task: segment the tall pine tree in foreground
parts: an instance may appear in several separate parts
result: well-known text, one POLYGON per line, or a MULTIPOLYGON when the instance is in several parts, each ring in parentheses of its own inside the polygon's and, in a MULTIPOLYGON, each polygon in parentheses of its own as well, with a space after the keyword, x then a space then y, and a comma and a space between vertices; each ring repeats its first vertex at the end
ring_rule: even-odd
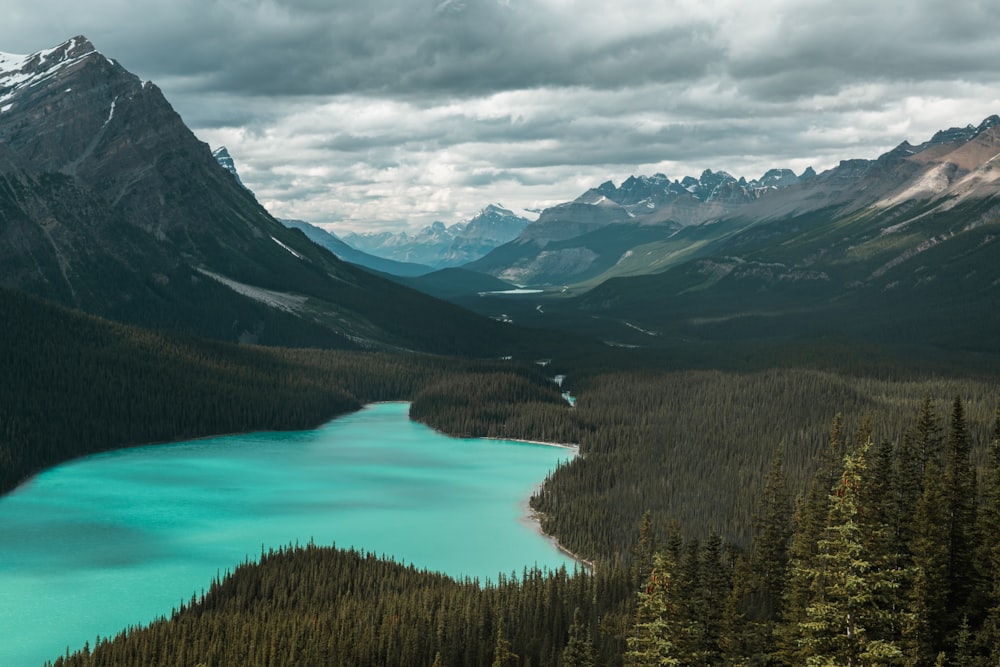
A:
POLYGON ((830 498, 827 525, 818 544, 818 552, 802 573, 811 582, 809 599, 805 609, 805 618, 798 623, 806 665, 843 665, 849 667, 902 665, 902 652, 896 637, 903 620, 901 611, 893 603, 903 574, 892 563, 885 548, 886 542, 885 527, 868 519, 871 509, 864 506, 864 486, 869 473, 870 441, 845 457, 842 478, 830 498))

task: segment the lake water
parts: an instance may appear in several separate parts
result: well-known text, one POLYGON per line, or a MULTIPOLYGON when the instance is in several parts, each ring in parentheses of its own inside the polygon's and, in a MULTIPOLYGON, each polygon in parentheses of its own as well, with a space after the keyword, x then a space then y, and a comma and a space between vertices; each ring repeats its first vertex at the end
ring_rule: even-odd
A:
POLYGON ((572 569, 573 564, 527 520, 526 498, 551 469, 571 455, 566 449, 515 442, 448 438, 407 419, 408 403, 384 403, 338 419, 314 431, 251 434, 128 449, 88 457, 45 471, 0 501, 0 666, 37 666, 100 636, 113 635, 126 626, 150 622, 208 587, 211 579, 260 554, 262 548, 309 542, 359 548, 453 575, 495 580, 498 573, 520 572, 524 566, 572 569))

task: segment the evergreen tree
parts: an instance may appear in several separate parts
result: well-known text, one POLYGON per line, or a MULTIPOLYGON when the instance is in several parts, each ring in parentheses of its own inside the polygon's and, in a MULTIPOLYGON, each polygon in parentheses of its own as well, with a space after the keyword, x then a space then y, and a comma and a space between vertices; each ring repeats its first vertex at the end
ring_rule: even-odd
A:
POLYGON ((691 666, 720 664, 723 629, 723 618, 726 602, 732 590, 731 573, 725 559, 724 547, 721 537, 713 533, 701 548, 699 555, 699 579, 693 606, 695 614, 691 637, 695 639, 688 653, 686 663, 691 666))
POLYGON ((787 665, 800 665, 805 661, 801 639, 803 623, 807 622, 807 609, 814 585, 813 574, 817 567, 818 546, 826 529, 829 510, 829 499, 841 465, 845 447, 841 414, 837 413, 832 421, 826 449, 822 450, 817 458, 817 469, 804 495, 797 499, 794 518, 794 530, 788 546, 788 572, 783 590, 781 607, 782 621, 776 631, 779 655, 787 665))
POLYGON ((494 658, 492 663, 492 667, 515 667, 518 663, 518 655, 513 652, 511 643, 506 636, 502 620, 497 626, 494 649, 494 658))
MULTIPOLYGON (((922 465, 930 459, 937 457, 941 450, 943 439, 941 435, 939 419, 934 409, 933 402, 929 395, 925 395, 918 413, 915 444, 918 458, 922 465)), ((921 477, 923 472, 921 469, 921 477)))
POLYGON ((894 665, 902 663, 902 652, 895 638, 895 628, 901 625, 902 615, 894 603, 901 576, 898 569, 891 566, 877 545, 882 541, 884 528, 866 519, 863 487, 868 469, 871 442, 845 457, 842 478, 830 500, 827 524, 814 565, 805 573, 812 583, 804 620, 800 622, 805 661, 809 665, 894 665))
POLYGON ((573 619, 569 632, 568 642, 561 653, 559 663, 560 667, 594 667, 596 661, 594 648, 589 630, 585 628, 580 610, 577 608, 574 612, 573 619))
POLYGON ((643 514, 640 522, 639 539, 635 546, 631 549, 633 562, 632 567, 632 575, 636 588, 647 580, 652 567, 653 558, 655 551, 655 544, 651 528, 651 512, 647 509, 643 514))
POLYGON ((948 607, 951 612, 950 627, 957 632, 962 617, 975 611, 970 608, 970 601, 977 583, 974 566, 977 542, 976 527, 976 498, 977 494, 976 475, 971 462, 971 444, 965 420, 963 404, 960 397, 955 397, 945 449, 945 464, 944 475, 949 543, 948 578, 948 607))
POLYGON ((930 666, 943 645, 947 626, 949 539, 944 480, 936 461, 931 458, 926 467, 922 493, 916 506, 913 524, 913 538, 911 542, 912 566, 908 604, 910 615, 904 627, 904 640, 909 666, 918 667, 930 666))
POLYGON ((785 475, 782 455, 780 449, 775 454, 766 477, 758 511, 755 516, 753 539, 750 552, 751 571, 759 582, 755 613, 760 619, 773 620, 780 615, 781 593, 785 582, 788 560, 789 541, 792 533, 792 505, 785 475))
POLYGON ((983 583, 982 602, 980 606, 986 610, 986 615, 979 638, 979 644, 990 665, 1000 664, 1000 406, 998 406, 991 436, 989 466, 987 472, 982 509, 979 515, 980 533, 983 538, 979 563, 980 578, 983 583))
POLYGON ((627 640, 625 664, 631 667, 641 667, 680 666, 685 664, 680 657, 680 648, 677 643, 680 625, 678 621, 679 609, 673 595, 674 574, 675 565, 667 553, 658 553, 654 558, 653 568, 645 587, 638 593, 633 630, 627 640))

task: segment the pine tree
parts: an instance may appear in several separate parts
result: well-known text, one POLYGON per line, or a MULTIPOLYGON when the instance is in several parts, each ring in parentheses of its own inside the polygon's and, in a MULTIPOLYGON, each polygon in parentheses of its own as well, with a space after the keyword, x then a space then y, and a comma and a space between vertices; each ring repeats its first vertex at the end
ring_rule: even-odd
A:
POLYGON ((510 642, 506 636, 502 620, 497 626, 494 648, 494 658, 492 663, 492 667, 512 667, 517 665, 518 659, 518 655, 514 653, 510 642))
POLYGON ((990 463, 987 473, 982 509, 980 513, 980 533, 983 537, 979 562, 980 577, 983 582, 983 600, 980 606, 986 610, 986 615, 979 638, 979 644, 990 665, 1000 664, 1000 406, 998 406, 990 443, 990 463))
POLYGON ((895 638, 895 628, 901 624, 902 616, 894 602, 901 577, 899 569, 891 566, 878 544, 884 543, 884 527, 866 520, 863 487, 868 470, 871 442, 845 457, 842 478, 830 500, 827 524, 814 565, 806 573, 812 584, 804 620, 800 622, 806 665, 901 665, 902 652, 895 638))
POLYGON ((971 462, 971 444, 965 421, 963 404, 960 397, 955 397, 945 449, 945 462, 944 477, 949 537, 948 588, 948 607, 951 611, 950 627, 956 632, 963 616, 973 611, 970 607, 971 597, 977 584, 973 565, 977 549, 976 520, 976 474, 971 462))
POLYGON ((909 548, 912 558, 908 603, 909 616, 904 628, 904 640, 909 666, 922 667, 931 664, 943 646, 947 623, 949 538, 944 483, 938 464, 933 458, 927 463, 922 493, 916 506, 913 523, 913 537, 909 548))
POLYGON ((593 667, 596 663, 595 652, 590 633, 584 626, 581 612, 578 607, 574 612, 573 619, 569 632, 568 642, 561 653, 559 663, 560 667, 593 667))
POLYGON ((658 553, 654 558, 653 568, 644 589, 639 592, 635 614, 635 621, 631 635, 627 639, 627 649, 624 663, 630 667, 680 666, 685 664, 680 657, 680 648, 677 643, 679 633, 678 606, 673 598, 674 570, 676 565, 666 553, 658 553))

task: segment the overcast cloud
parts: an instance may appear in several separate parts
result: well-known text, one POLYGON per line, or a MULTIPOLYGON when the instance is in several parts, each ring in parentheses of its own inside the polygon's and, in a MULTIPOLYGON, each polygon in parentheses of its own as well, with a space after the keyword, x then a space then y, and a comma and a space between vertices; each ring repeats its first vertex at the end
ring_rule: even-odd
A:
POLYGON ((214 148, 227 145, 245 182, 274 214, 326 224, 336 231, 399 228, 466 219, 490 202, 517 208, 540 208, 571 199, 605 180, 661 172, 675 179, 711 168, 754 179, 771 167, 827 169, 846 158, 874 157, 905 140, 918 144, 939 129, 973 123, 1000 111, 1000 3, 990 0, 872 2, 868 0, 646 0, 365 0, 87 0, 1 0, 0 52, 31 53, 83 33, 104 54, 158 85, 195 133, 214 148))

